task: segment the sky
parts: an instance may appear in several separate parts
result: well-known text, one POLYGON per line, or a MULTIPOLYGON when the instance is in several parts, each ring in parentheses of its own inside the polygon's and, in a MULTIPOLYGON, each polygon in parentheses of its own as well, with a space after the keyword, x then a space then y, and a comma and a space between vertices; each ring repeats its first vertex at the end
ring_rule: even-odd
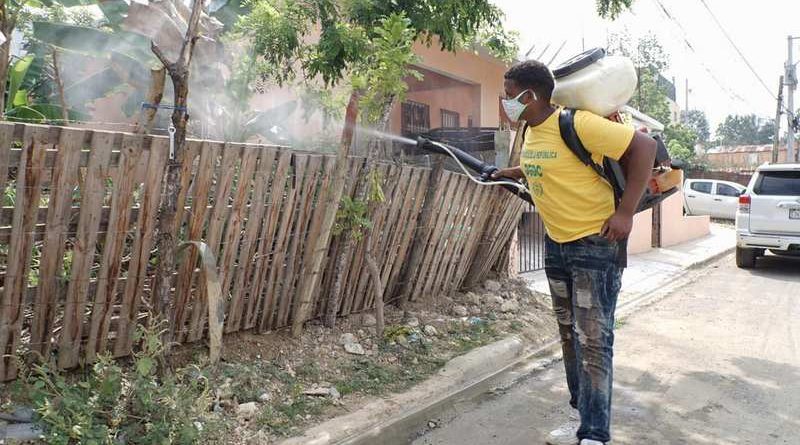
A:
MULTIPOLYGON (((706 112, 713 130, 729 114, 755 114, 764 118, 775 118, 779 75, 783 74, 788 49, 787 36, 792 35, 800 37, 800 0, 634 0, 633 8, 612 22, 597 17, 595 0, 492 0, 506 13, 506 28, 520 33, 520 45, 523 55, 534 45, 529 58, 537 58, 545 62, 554 61, 551 67, 581 52, 582 48, 605 47, 608 34, 626 32, 634 38, 653 32, 670 56, 670 66, 664 75, 669 79, 675 78, 679 106, 685 108, 685 82, 689 82, 689 109, 699 109, 706 112), (715 23, 704 2, 725 29, 758 76, 754 74, 715 23), (555 52, 563 44, 560 54, 555 52)), ((800 59, 800 38, 793 43, 795 63, 800 59)), ((795 93, 795 108, 800 108, 800 93, 795 93)), ((781 126, 786 128, 785 115, 781 126)))

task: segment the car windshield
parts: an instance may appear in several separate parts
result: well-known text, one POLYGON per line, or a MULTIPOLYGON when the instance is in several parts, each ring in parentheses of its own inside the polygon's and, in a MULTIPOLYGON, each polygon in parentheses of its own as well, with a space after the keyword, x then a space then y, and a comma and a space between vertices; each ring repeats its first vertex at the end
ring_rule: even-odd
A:
POLYGON ((755 193, 762 195, 785 196, 800 196, 800 171, 765 171, 760 173, 760 178, 754 189, 755 193))

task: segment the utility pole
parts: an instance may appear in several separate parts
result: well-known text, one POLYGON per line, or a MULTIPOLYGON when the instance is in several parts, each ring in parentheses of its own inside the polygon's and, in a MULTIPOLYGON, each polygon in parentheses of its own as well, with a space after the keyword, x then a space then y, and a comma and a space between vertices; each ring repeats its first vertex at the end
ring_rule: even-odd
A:
POLYGON ((788 58, 786 64, 786 73, 785 73, 787 89, 787 117, 788 121, 787 144, 787 162, 796 162, 795 148, 794 146, 795 138, 793 124, 794 115, 795 111, 794 106, 794 92, 797 85, 796 70, 793 59, 793 40, 800 39, 800 37, 792 37, 791 34, 788 38, 788 58))
POLYGON ((772 163, 779 163, 780 131, 780 120, 782 109, 783 103, 783 96, 784 76, 780 76, 779 81, 779 86, 777 100, 777 105, 775 123, 775 131, 773 143, 772 163))
POLYGON ((685 80, 685 109, 688 114, 689 108, 689 85, 688 76, 685 80))

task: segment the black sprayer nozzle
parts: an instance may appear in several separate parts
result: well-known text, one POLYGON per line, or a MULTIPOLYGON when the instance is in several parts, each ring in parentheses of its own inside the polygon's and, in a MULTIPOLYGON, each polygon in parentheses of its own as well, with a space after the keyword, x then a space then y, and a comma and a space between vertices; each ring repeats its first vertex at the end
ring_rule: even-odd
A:
POLYGON ((499 169, 496 166, 486 163, 455 147, 430 140, 421 136, 417 140, 417 148, 424 151, 440 154, 449 155, 457 159, 462 164, 468 168, 476 172, 480 181, 484 181, 505 182, 502 186, 522 199, 532 204, 531 196, 526 191, 522 192, 513 179, 503 178, 492 179, 491 175, 499 169))

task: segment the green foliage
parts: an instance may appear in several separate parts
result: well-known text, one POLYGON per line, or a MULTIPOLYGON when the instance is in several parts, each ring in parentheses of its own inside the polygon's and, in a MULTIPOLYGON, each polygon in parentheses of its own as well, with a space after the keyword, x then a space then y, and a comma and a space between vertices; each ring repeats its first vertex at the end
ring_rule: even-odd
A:
POLYGON ((414 33, 410 20, 401 14, 393 14, 380 21, 380 26, 375 30, 376 36, 369 43, 368 55, 355 67, 352 83, 354 88, 363 92, 360 98, 359 108, 364 121, 372 124, 379 123, 387 113, 387 109, 395 99, 402 100, 408 88, 405 79, 409 75, 418 79, 422 77, 416 70, 412 69, 410 65, 417 62, 418 58, 413 51, 414 33))
POLYGON ((348 231, 357 242, 364 238, 364 230, 372 227, 372 221, 367 217, 368 206, 366 202, 358 199, 353 199, 349 196, 344 196, 341 201, 339 209, 337 210, 336 221, 334 225, 333 232, 336 236, 348 231))
POLYGON ((601 17, 613 19, 626 9, 630 8, 634 0, 597 0, 597 12, 601 17))
POLYGON ((369 52, 372 40, 387 39, 387 19, 390 23, 389 32, 402 31, 402 38, 432 44, 435 37, 443 50, 454 51, 462 47, 463 42, 473 42, 481 33, 492 50, 511 52, 503 46, 514 37, 490 30, 502 30, 502 12, 487 0, 428 0, 393 2, 378 0, 253 0, 247 4, 252 11, 241 18, 236 28, 239 35, 249 37, 255 45, 257 55, 264 59, 260 67, 264 76, 279 83, 284 83, 296 76, 296 68, 301 68, 305 78, 319 78, 328 86, 338 83, 345 78, 350 70, 373 55, 369 52), (401 30, 398 17, 405 17, 405 29, 401 30))
POLYGON ((691 110, 682 112, 682 119, 684 124, 694 130, 699 142, 708 142, 710 138, 710 127, 706 116, 704 112, 700 110, 691 110))
MULTIPOLYGON (((63 117, 61 106, 53 103, 37 103, 33 102, 36 98, 33 92, 22 87, 35 83, 29 78, 42 76, 42 64, 36 64, 37 58, 35 54, 29 54, 13 63, 9 72, 9 84, 8 95, 9 99, 5 104, 5 115, 8 120, 15 121, 44 123, 48 122, 61 121, 63 117)), ((77 120, 85 117, 75 110, 68 109, 68 118, 77 120)))
POLYGON ((648 34, 632 44, 632 38, 625 33, 610 36, 608 50, 610 54, 624 55, 632 60, 636 69, 639 80, 637 88, 630 102, 631 106, 647 114, 665 124, 670 122, 670 112, 665 87, 659 80, 660 74, 669 67, 669 57, 657 37, 653 34, 648 34))
POLYGON ((774 120, 770 120, 760 123, 756 115, 752 114, 750 115, 728 115, 724 121, 718 127, 716 133, 718 144, 727 145, 741 145, 764 144, 771 143, 775 132, 774 120))
POLYGON ((59 445, 84 444, 113 444, 122 441, 132 444, 195 444, 201 435, 195 423, 203 420, 210 402, 207 383, 197 368, 187 368, 160 377, 158 371, 158 361, 163 351, 159 330, 139 329, 135 338, 142 343, 142 351, 135 355, 131 369, 122 368, 109 356, 101 356, 95 364, 75 381, 45 365, 35 365, 26 379, 30 395, 45 431, 47 443, 59 445))
POLYGON ((677 159, 682 160, 686 162, 691 162, 695 156, 694 149, 687 146, 683 144, 677 140, 671 140, 667 143, 669 154, 672 159, 677 159))
POLYGON ((694 129, 686 125, 676 123, 668 125, 665 129, 664 134, 666 139, 668 151, 673 159, 679 159, 691 164, 695 159, 695 146, 698 141, 698 137, 694 129))

